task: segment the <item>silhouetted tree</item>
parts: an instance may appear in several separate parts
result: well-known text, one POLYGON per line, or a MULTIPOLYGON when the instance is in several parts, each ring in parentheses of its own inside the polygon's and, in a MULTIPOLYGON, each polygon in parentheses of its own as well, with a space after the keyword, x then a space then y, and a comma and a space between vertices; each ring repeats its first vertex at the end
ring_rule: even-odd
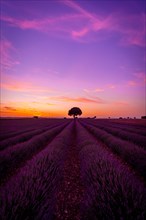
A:
POLYGON ((82 113, 81 109, 77 107, 74 107, 70 109, 68 113, 69 116, 73 116, 74 118, 78 115, 81 115, 82 113))

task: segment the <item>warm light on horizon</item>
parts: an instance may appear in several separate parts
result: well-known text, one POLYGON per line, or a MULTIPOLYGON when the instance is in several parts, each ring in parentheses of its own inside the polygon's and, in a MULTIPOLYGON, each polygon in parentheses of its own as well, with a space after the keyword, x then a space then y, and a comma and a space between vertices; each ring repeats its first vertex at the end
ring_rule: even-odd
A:
MULTIPOLYGON (((69 116, 68 116, 68 112, 70 108, 70 107, 65 109, 63 107, 59 109, 49 110, 39 110, 23 108, 18 108, 17 110, 10 107, 8 108, 5 107, 5 111, 1 111, 1 117, 31 117, 35 116, 44 117, 71 117, 69 116)), ((112 107, 107 110, 107 108, 106 106, 104 110, 100 110, 99 108, 92 110, 91 106, 89 104, 90 108, 85 109, 87 108, 84 107, 81 108, 82 112, 82 115, 79 117, 92 117, 96 116, 98 118, 102 118, 115 117, 117 118, 122 117, 141 118, 142 115, 138 115, 137 113, 137 109, 130 114, 130 107, 129 109, 121 108, 122 107, 116 108, 116 106, 110 106, 112 107)), ((72 105, 72 107, 77 106, 79 105, 72 105)), ((132 112, 132 109, 131 110, 132 112)))

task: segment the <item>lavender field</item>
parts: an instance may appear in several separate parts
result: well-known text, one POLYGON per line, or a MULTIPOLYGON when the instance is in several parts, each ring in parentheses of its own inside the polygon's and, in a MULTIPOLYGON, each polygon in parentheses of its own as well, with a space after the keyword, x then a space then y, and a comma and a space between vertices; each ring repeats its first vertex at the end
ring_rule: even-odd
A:
POLYGON ((25 219, 46 220, 112 220, 121 219, 119 220, 131 219, 142 220, 146 218, 146 131, 145 120, 91 119, 33 119, 1 119, 0 134, 0 219, 5 220, 21 220, 25 219))

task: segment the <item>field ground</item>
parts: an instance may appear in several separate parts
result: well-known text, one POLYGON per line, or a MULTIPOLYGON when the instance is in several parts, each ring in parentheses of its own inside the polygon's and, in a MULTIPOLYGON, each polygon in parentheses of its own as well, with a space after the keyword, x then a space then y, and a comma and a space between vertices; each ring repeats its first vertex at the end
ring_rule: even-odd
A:
POLYGON ((21 220, 25 219, 46 220, 114 220, 118 219, 125 220, 142 220, 146 218, 146 171, 146 120, 138 119, 45 119, 35 119, 0 119, 0 136, 0 219, 5 220, 21 220))

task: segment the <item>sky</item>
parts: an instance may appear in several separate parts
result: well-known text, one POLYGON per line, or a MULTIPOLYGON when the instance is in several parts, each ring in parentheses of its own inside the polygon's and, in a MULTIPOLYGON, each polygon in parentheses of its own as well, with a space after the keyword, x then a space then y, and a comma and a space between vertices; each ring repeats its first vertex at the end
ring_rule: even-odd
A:
POLYGON ((1 110, 0 112, 2 117, 31 117, 35 115, 43 117, 67 117, 69 108, 78 107, 83 111, 82 117, 138 117, 146 114, 146 54, 145 50, 146 44, 146 3, 142 0, 118 0, 120 1, 104 0, 32 0, 12 0, 1 0, 1 13, 0 17, 1 25, 0 49, 1 55, 1 110))

